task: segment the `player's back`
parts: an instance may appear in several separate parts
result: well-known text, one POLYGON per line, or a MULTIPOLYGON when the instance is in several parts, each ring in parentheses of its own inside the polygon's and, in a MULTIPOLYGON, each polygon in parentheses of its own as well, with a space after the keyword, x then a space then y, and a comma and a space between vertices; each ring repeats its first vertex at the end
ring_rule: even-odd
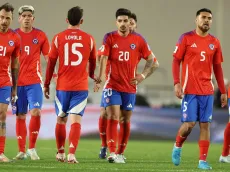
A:
POLYGON ((92 36, 83 31, 79 29, 68 29, 58 34, 54 39, 54 43, 57 48, 59 59, 58 81, 57 82, 57 90, 75 91, 84 90, 88 90, 88 76, 87 65, 90 58, 96 58, 96 52, 94 52, 94 40, 92 36))

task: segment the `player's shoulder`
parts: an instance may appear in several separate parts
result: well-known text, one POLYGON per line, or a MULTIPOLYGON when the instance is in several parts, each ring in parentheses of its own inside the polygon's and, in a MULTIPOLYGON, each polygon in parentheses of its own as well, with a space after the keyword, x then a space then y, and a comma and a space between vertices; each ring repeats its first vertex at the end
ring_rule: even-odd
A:
POLYGON ((219 42, 219 39, 215 36, 209 33, 209 36, 212 41, 219 42))
POLYGON ((117 35, 117 31, 110 31, 112 32, 107 32, 104 36, 104 38, 106 38, 117 35))
POLYGON ((46 36, 46 33, 42 30, 34 27, 33 30, 34 34, 39 34, 43 36, 46 36))
POLYGON ((17 29, 13 30, 14 29, 9 29, 9 30, 8 34, 12 36, 13 37, 20 39, 21 38, 17 31, 17 29))
POLYGON ((136 37, 139 39, 144 40, 146 42, 147 42, 143 35, 139 33, 135 32, 132 32, 131 34, 130 32, 131 36, 136 37))

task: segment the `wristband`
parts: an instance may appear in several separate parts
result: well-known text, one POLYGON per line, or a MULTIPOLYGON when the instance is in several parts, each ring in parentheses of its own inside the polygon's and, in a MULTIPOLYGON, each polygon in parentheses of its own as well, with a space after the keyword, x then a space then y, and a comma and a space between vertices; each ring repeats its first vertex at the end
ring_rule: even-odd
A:
POLYGON ((146 78, 144 74, 141 74, 141 76, 145 79, 146 78))

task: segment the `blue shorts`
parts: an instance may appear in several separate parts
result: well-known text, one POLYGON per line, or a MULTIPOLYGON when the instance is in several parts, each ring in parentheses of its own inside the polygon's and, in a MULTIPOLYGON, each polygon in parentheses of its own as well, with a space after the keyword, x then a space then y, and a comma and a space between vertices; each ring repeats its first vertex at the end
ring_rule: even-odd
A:
POLYGON ((197 122, 195 121, 204 122, 210 122, 212 121, 213 103, 214 99, 213 95, 204 95, 206 96, 200 95, 196 95, 186 94, 183 99, 181 108, 182 116, 181 121, 184 122, 197 122))
POLYGON ((43 100, 43 92, 41 84, 31 84, 33 85, 22 86, 18 86, 17 89, 17 93, 18 99, 15 104, 14 104, 12 108, 13 112, 13 114, 27 114, 28 110, 28 104, 29 106, 29 110, 35 109, 36 108, 40 109, 42 108, 43 100))
POLYGON ((102 92, 101 100, 100 107, 105 107, 104 100, 104 94, 102 92))
POLYGON ((9 104, 11 100, 11 86, 4 86, 6 87, 1 87, 0 90, 0 103, 6 104, 10 105, 9 104))
POLYGON ((55 108, 57 116, 62 117, 66 117, 70 114, 77 114, 83 116, 84 112, 87 102, 88 95, 88 91, 66 91, 56 90, 55 104, 55 108))
POLYGON ((124 110, 133 111, 136 99, 136 94, 128 93, 124 92, 120 92, 113 90, 109 88, 110 89, 104 89, 103 94, 103 99, 104 107, 110 106, 113 105, 120 105, 122 110, 124 110))

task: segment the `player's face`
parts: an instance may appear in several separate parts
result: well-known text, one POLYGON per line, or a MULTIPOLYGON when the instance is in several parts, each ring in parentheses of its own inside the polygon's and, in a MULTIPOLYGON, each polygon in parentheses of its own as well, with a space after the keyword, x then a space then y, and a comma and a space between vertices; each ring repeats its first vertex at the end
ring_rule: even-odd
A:
POLYGON ((196 20, 196 24, 201 31, 206 32, 210 29, 212 22, 212 14, 211 14, 207 12, 201 12, 199 16, 197 16, 196 20))
POLYGON ((23 12, 19 17, 19 22, 21 26, 21 27, 26 28, 31 28, 33 24, 34 20, 34 17, 32 13, 33 12, 27 11, 23 12))
POLYGON ((6 32, 8 29, 12 21, 12 12, 8 12, 3 9, 0 11, 0 32, 6 32))
POLYGON ((130 32, 135 32, 137 28, 137 24, 135 20, 132 18, 130 18, 130 24, 129 29, 130 27, 130 32))
POLYGON ((119 31, 123 33, 128 31, 129 29, 130 21, 128 17, 129 16, 118 16, 116 22, 117 27, 119 31))

